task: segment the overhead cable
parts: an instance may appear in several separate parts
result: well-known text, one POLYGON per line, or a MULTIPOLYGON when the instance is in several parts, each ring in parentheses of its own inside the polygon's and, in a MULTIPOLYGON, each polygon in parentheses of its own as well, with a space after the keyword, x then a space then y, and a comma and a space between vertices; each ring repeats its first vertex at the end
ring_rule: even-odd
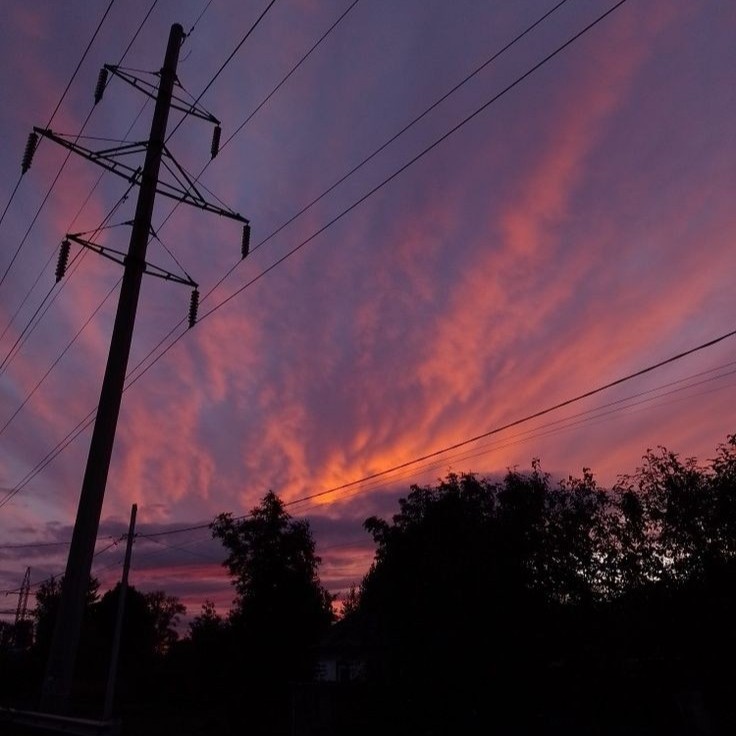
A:
MULTIPOLYGON (((79 70, 111 9, 116 0, 110 0, 108 5, 78 63, 47 123, 46 128, 49 128, 79 71, 79 70)), ((21 241, 4 272, 0 280, 1 287, 21 250, 29 234, 27 233, 21 241)), ((6 206, 0 219, 0 225, 5 216, 10 204, 18 189, 20 180, 11 194, 11 198, 6 206)), ((51 191, 49 190, 40 207, 29 228, 32 228, 51 191)), ((61 173, 61 171, 57 175, 51 187, 52 189, 61 173)), ((62 169, 66 163, 66 159, 62 165, 62 169)))
MULTIPOLYGON (((191 105, 190 112, 195 110, 197 105, 206 92, 207 92, 234 57, 277 0, 271 0, 267 6, 252 25, 214 75, 191 105)), ((166 142, 168 142, 181 125, 186 118, 186 114, 167 136, 166 142)))
MULTIPOLYGON (((243 291, 264 276, 289 257, 305 246, 376 192, 457 131, 496 101, 523 81, 624 4, 628 0, 620 0, 618 2, 553 51, 477 109, 384 180, 303 241, 274 263, 212 308, 199 318, 199 322, 226 304, 243 291)), ((124 390, 126 390, 136 382, 178 342, 185 333, 181 333, 137 375, 129 381, 124 390)), ((0 508, 36 474, 35 469, 9 494, 0 501, 0 508)), ((79 431, 73 430, 67 437, 74 436, 62 446, 62 450, 92 421, 88 418, 94 415, 94 411, 78 425, 79 431)), ((41 469, 62 451, 56 447, 41 463, 41 469)), ((704 345, 709 346, 735 333, 730 333, 704 345)), ((316 495, 324 495, 338 489, 332 489, 316 495)), ((700 346, 692 351, 701 349, 705 346, 700 346)), ((544 413, 553 409, 547 409, 544 413)))

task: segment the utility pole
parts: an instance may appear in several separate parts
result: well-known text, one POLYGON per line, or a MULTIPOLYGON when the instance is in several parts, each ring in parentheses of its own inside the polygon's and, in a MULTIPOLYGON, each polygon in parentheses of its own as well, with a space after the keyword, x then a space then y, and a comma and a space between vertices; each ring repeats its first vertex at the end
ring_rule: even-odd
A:
POLYGON ((103 713, 103 721, 109 721, 112 714, 115 684, 117 676, 118 661, 124 616, 125 600, 128 587, 128 581, 137 512, 137 505, 133 503, 131 511, 124 564, 119 594, 115 628, 112 647, 103 713))
POLYGON ((30 567, 27 567, 21 586, 19 594, 19 599, 15 619, 15 626, 18 627, 26 619, 27 613, 27 605, 30 588, 30 567))
POLYGON ((124 272, 113 331, 62 589, 59 613, 55 627, 41 695, 40 709, 48 713, 64 713, 68 707, 94 549, 102 508, 127 368, 142 277, 146 274, 193 287, 189 315, 189 328, 196 323, 199 294, 196 282, 146 262, 147 243, 153 232, 152 218, 156 193, 188 205, 243 223, 241 258, 248 256, 250 239, 250 221, 233 210, 208 202, 197 187, 197 179, 191 177, 175 159, 166 146, 166 131, 170 110, 174 109, 215 125, 211 148, 212 159, 218 154, 221 130, 219 121, 196 102, 182 100, 175 91, 180 87, 176 73, 180 48, 185 37, 182 25, 174 24, 171 28, 163 67, 158 74, 159 82, 157 86, 118 66, 106 64, 100 72, 94 97, 96 105, 101 99, 110 73, 156 101, 148 142, 127 143, 100 151, 87 149, 69 136, 55 134, 52 130, 35 127, 29 137, 22 163, 23 173, 29 169, 40 136, 45 137, 98 165, 140 188, 127 254, 94 243, 77 234, 68 234, 61 245, 56 273, 57 283, 65 274, 71 241, 123 265, 124 272), (127 163, 131 155, 146 152, 142 170, 127 163), (162 161, 175 181, 158 180, 162 161))
POLYGON ((14 643, 17 648, 24 650, 28 648, 32 643, 32 624, 28 619, 27 606, 30 589, 30 567, 27 567, 21 586, 19 594, 19 599, 15 617, 14 632, 14 643))
POLYGON ((152 216, 172 97, 180 48, 185 36, 181 24, 174 24, 171 28, 157 95, 130 241, 105 373, 84 476, 72 540, 64 577, 59 612, 56 623, 41 696, 41 710, 53 713, 61 713, 67 710, 95 546, 126 374, 142 277, 146 269, 145 256, 151 229, 152 216))

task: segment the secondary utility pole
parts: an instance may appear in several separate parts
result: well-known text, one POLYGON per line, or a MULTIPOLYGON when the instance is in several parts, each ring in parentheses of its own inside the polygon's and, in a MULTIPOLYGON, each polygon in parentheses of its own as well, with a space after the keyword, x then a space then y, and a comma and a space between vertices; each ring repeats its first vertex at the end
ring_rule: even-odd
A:
POLYGON ((109 352, 78 508, 62 589, 60 607, 52 641, 41 698, 41 710, 58 714, 67 710, 95 546, 126 374, 142 277, 146 269, 145 255, 151 231, 152 215, 174 86, 180 48, 185 36, 181 24, 174 24, 171 28, 157 95, 130 241, 109 352))
POLYGON ((116 620, 111 653, 103 714, 103 721, 109 721, 112 715, 115 685, 117 676, 119 652, 124 620, 125 603, 128 587, 128 581, 137 512, 137 504, 132 505, 126 546, 126 550, 122 577, 119 592, 116 620))

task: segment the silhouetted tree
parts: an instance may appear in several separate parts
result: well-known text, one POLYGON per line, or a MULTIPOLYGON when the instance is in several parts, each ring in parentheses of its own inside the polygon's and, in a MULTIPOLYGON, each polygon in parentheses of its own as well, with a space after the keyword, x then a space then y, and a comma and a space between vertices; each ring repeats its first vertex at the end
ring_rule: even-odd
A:
POLYGON ((357 612, 359 605, 360 595, 359 590, 353 583, 350 587, 342 602, 342 605, 340 613, 340 618, 346 618, 357 612))
POLYGON ((214 602, 207 600, 202 604, 202 612, 191 621, 189 625, 189 637, 194 642, 201 642, 203 646, 207 646, 218 638, 226 627, 226 622, 224 618, 217 613, 214 602))
POLYGON ((15 632, 14 625, 5 621, 0 621, 0 652, 7 652, 13 647, 15 636, 15 632))
POLYGON ((186 608, 177 596, 168 595, 163 591, 151 591, 145 594, 145 602, 153 621, 154 637, 154 653, 160 656, 166 654, 179 638, 177 627, 181 617, 186 613, 186 608))
POLYGON ((218 614, 212 601, 205 601, 200 614, 194 617, 188 628, 188 636, 182 640, 172 649, 173 659, 176 664, 177 674, 182 680, 178 691, 186 690, 191 700, 195 699, 206 708, 218 709, 220 701, 239 696, 235 694, 242 685, 241 669, 243 665, 234 645, 234 634, 229 620, 218 614))
POLYGON ((493 642, 498 640, 498 627, 502 625, 503 612, 510 599, 504 596, 502 581, 514 579, 507 568, 522 569, 519 552, 505 569, 497 552, 500 542, 495 530, 498 498, 493 483, 468 475, 450 475, 436 487, 413 486, 407 497, 399 500, 400 509, 390 523, 373 516, 364 523, 377 545, 374 563, 362 582, 355 615, 363 622, 368 647, 375 653, 369 662, 370 678, 384 684, 387 710, 381 717, 393 719, 398 729, 415 729, 418 734, 431 727, 442 729, 449 727, 446 719, 453 719, 460 731, 468 728, 477 702, 478 665, 482 662, 483 680, 499 666, 499 656, 490 657, 493 642))
POLYGON ((712 508, 708 532, 709 545, 706 554, 709 561, 715 564, 736 559, 736 434, 729 436, 727 442, 719 445, 716 457, 711 460, 711 475, 710 479, 712 508))
POLYGON ((229 619, 233 644, 232 656, 237 660, 237 671, 231 669, 232 677, 244 683, 254 698, 250 715, 255 718, 256 710, 271 710, 263 716, 275 728, 285 729, 288 719, 288 685, 291 681, 309 679, 312 674, 316 644, 333 619, 332 597, 320 582, 318 574, 320 559, 315 553, 315 545, 308 522, 291 518, 280 499, 269 491, 247 517, 236 519, 229 514, 220 515, 213 524, 213 535, 221 540, 228 552, 224 565, 229 569, 237 594, 229 619))
MULTIPOLYGON (((161 676, 165 656, 178 638, 176 627, 179 617, 185 612, 185 608, 178 598, 159 591, 144 593, 130 585, 126 591, 115 693, 120 707, 127 707, 133 702, 151 701, 160 695, 164 684, 161 676)), ((106 592, 91 609, 91 618, 86 635, 89 645, 84 649, 79 678, 85 678, 90 699, 102 700, 106 686, 120 599, 121 585, 117 584, 114 588, 106 592)))
MULTIPOLYGON (((187 611, 177 596, 171 596, 162 591, 155 591, 147 593, 140 592, 133 586, 129 586, 127 590, 125 600, 121 650, 129 660, 140 662, 142 667, 150 666, 155 659, 165 656, 179 637, 176 627, 181 616, 187 611)), ((119 603, 121 586, 117 584, 114 588, 106 592, 93 609, 95 626, 99 637, 106 643, 112 641, 119 603)))
POLYGON ((542 586, 550 600, 559 603, 590 605, 611 594, 613 585, 609 572, 612 552, 608 547, 608 542, 613 512, 609 495, 598 486, 590 470, 584 467, 582 478, 570 477, 561 481, 553 492, 548 486, 545 492, 545 543, 544 578, 542 586))
MULTIPOLYGON (((36 592, 36 604, 33 612, 35 620, 35 648, 39 656, 45 660, 50 647, 61 598, 62 577, 57 578, 53 577, 41 583, 36 592)), ((93 605, 98 601, 99 581, 91 577, 88 586, 85 610, 85 628, 89 626, 89 622, 93 605)))

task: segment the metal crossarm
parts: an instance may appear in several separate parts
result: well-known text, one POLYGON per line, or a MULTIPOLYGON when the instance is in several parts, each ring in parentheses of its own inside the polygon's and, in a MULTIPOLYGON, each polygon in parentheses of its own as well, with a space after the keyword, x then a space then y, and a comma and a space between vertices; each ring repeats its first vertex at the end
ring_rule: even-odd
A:
POLYGON ((191 177, 176 160, 165 144, 164 146, 162 163, 171 174, 187 195, 192 197, 193 202, 205 202, 204 198, 197 188, 195 182, 191 177), (168 165, 166 159, 170 160, 174 168, 168 165))
MULTIPOLYGON (((151 98, 155 100, 157 92, 157 86, 130 73, 116 66, 105 64, 104 68, 139 91, 151 98)), ((172 97, 171 108, 181 111, 217 125, 221 122, 214 116, 203 108, 194 103, 189 103, 173 94, 172 97)))
MULTIPOLYGON (((113 173, 131 183, 141 185, 141 170, 115 158, 147 150, 147 143, 137 142, 99 151, 94 151, 61 136, 48 129, 34 127, 34 131, 113 173)), ((163 157, 171 161, 179 173, 178 176, 165 160, 164 165, 176 180, 178 186, 164 181, 157 181, 156 192, 173 200, 196 207, 208 212, 244 223, 249 223, 248 219, 227 208, 219 207, 204 199, 191 178, 178 163, 167 149, 164 149, 163 157), (180 180, 180 176, 185 180, 185 184, 180 180)))
MULTIPOLYGON (((125 253, 115 249, 103 246, 83 238, 78 234, 67 234, 66 238, 90 250, 119 264, 124 266, 128 257, 125 253)), ((180 276, 148 262, 144 262, 144 273, 167 281, 171 281, 194 288, 198 288, 198 284, 188 277, 184 277, 180 276)))
POLYGON ((139 184, 141 170, 119 161, 114 160, 114 156, 132 153, 139 153, 146 150, 146 144, 138 142, 100 152, 93 151, 56 134, 51 130, 34 127, 34 131, 67 149, 85 158, 132 183, 139 184))

